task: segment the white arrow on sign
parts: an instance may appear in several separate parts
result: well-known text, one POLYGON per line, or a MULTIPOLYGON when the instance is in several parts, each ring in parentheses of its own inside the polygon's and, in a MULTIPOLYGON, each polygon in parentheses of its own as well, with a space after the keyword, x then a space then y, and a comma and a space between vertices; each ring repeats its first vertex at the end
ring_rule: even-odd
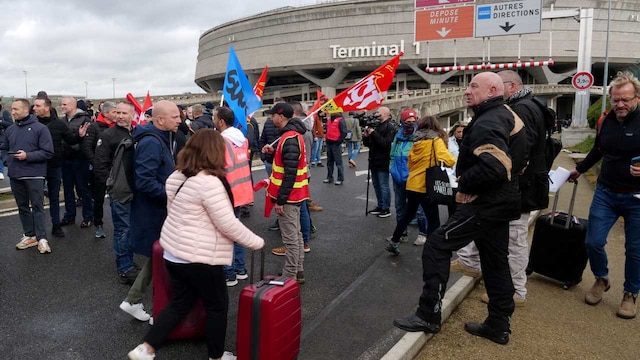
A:
POLYGON ((440 36, 444 38, 445 37, 451 32, 451 29, 447 29, 446 27, 442 27, 441 30, 437 31, 436 31, 440 36))

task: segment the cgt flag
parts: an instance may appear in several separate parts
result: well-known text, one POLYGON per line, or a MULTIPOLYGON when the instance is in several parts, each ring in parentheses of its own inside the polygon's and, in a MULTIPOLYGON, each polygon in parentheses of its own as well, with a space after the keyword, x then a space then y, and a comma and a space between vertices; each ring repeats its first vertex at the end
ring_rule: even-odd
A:
POLYGON ((252 113, 261 107, 261 102, 256 95, 247 77, 242 69, 233 47, 230 47, 229 59, 223 87, 223 96, 229 107, 234 112, 235 118, 234 127, 239 128, 246 137, 247 127, 246 123, 247 115, 252 113))
POLYGON ((393 81, 399 60, 403 53, 400 53, 391 59, 371 73, 350 87, 339 94, 331 100, 320 107, 320 111, 331 113, 370 110, 379 107, 382 103, 384 99, 383 93, 387 91, 393 81))
MULTIPOLYGON (((262 104, 262 99, 266 82, 266 78, 268 70, 268 65, 267 67, 266 65, 261 74, 253 88, 253 90, 256 95, 262 104)), ((253 111, 248 115, 247 120, 250 121, 250 118, 254 115, 255 111, 253 111)))

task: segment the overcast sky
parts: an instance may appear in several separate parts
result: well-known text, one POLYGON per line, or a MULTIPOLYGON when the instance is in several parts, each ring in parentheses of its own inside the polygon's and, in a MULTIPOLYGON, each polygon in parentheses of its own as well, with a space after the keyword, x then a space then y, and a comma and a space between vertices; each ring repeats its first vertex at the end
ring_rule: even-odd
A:
POLYGON ((0 0, 0 96, 25 96, 25 70, 28 95, 32 96, 42 89, 51 94, 73 95, 84 98, 86 90, 89 98, 112 98, 114 78, 116 96, 121 97, 130 92, 137 96, 144 96, 148 90, 154 95, 203 92, 194 82, 198 40, 202 32, 223 23, 280 7, 315 4, 317 0, 237 0, 233 1, 159 0, 148 1, 136 0, 0 0))

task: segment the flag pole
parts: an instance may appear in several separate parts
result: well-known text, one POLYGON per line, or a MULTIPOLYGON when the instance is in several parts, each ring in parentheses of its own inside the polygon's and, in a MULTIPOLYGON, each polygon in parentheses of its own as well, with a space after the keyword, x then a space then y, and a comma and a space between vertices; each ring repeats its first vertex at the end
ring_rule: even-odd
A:
POLYGON ((223 106, 224 98, 224 94, 221 94, 221 98, 219 107, 222 107, 223 106))

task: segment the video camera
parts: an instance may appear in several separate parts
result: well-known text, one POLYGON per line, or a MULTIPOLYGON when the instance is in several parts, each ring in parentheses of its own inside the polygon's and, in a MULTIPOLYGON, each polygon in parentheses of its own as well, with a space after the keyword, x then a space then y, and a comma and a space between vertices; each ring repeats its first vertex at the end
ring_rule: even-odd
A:
POLYGON ((367 128, 371 128, 375 129, 380 123, 380 115, 376 113, 370 114, 365 113, 367 112, 363 112, 361 113, 357 113, 353 115, 358 121, 361 128, 365 129, 367 128))

